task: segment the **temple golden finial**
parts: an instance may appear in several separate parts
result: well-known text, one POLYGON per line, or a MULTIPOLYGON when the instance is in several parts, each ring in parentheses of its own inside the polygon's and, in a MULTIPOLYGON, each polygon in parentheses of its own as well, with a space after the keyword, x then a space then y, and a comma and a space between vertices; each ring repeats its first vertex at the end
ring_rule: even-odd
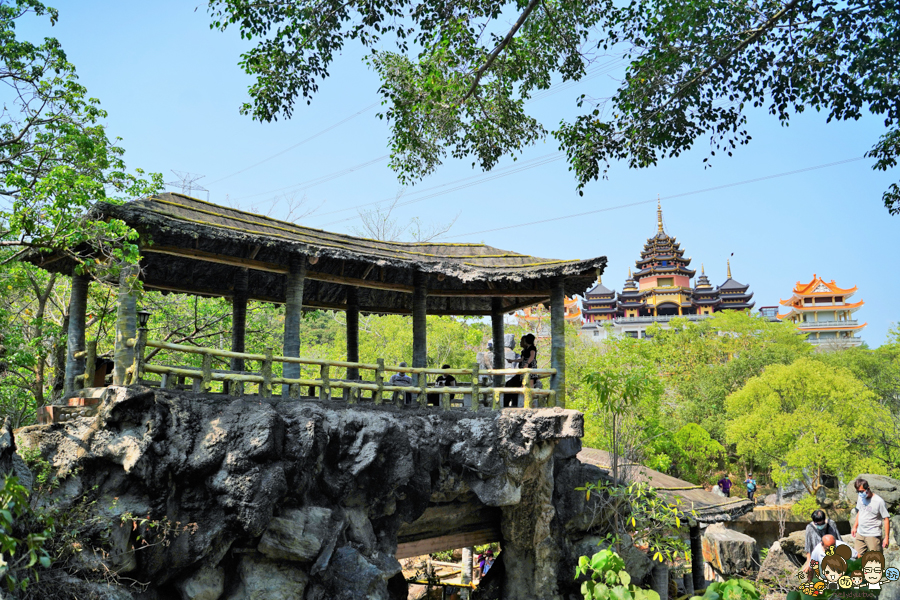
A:
POLYGON ((627 278, 631 279, 633 278, 632 273, 631 267, 630 269, 629 267, 628 273, 629 277, 627 278))
POLYGON ((705 270, 704 265, 705 264, 701 263, 701 275, 705 275, 705 270))
POLYGON ((662 218, 661 204, 659 196, 658 197, 658 211, 657 209, 658 217, 658 232, 662 233, 664 232, 662 218))
POLYGON ((727 277, 730 279, 732 276, 730 266, 730 259, 728 259, 727 262, 727 277))

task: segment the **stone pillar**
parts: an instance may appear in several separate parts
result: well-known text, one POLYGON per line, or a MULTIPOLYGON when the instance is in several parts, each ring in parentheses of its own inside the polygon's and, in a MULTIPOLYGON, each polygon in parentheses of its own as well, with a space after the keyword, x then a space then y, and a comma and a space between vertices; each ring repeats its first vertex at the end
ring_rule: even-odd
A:
MULTIPOLYGON (((359 319, 359 299, 358 288, 354 286, 347 286, 347 293, 346 324, 346 334, 347 342, 346 346, 347 362, 359 362, 359 348, 358 341, 359 319)), ((358 368, 348 368, 346 375, 348 379, 353 380, 358 379, 359 373, 358 368)))
MULTIPOLYGON (((67 336, 67 354, 65 366, 64 391, 70 393, 76 389, 76 376, 83 374, 85 369, 85 358, 75 359, 72 354, 85 350, 86 309, 90 277, 86 275, 73 274, 70 299, 68 308, 69 318, 67 336)), ((81 387, 91 387, 94 382, 82 382, 81 387)))
POLYGON ((694 594, 693 578, 692 573, 684 573, 682 577, 682 581, 685 592, 685 594, 690 596, 694 594))
MULTIPOLYGON (((302 317, 302 305, 306 268, 306 257, 302 255, 292 255, 289 260, 289 270, 285 280, 285 307, 283 355, 287 357, 299 357, 299 334, 302 317)), ((285 378, 299 378, 301 371, 300 365, 296 363, 284 363, 283 372, 285 378)), ((282 385, 282 397, 286 399, 289 395, 289 385, 282 385)))
MULTIPOLYGON (((473 575, 473 548, 467 547, 462 549, 462 564, 461 583, 466 584, 471 583, 473 575)), ((460 595, 461 600, 469 600, 470 596, 470 590, 461 588, 460 595)))
POLYGON ((701 534, 699 524, 694 523, 690 525, 689 531, 691 554, 691 567, 694 591, 699 591, 705 588, 704 558, 703 558, 701 534))
MULTIPOLYGON (((247 269, 240 269, 235 276, 232 303, 232 334, 231 351, 245 353, 246 314, 248 299, 248 280, 249 274, 247 269)), ((243 371, 245 367, 243 358, 230 358, 230 369, 236 371, 243 371)))
POLYGON ((427 293, 426 284, 427 278, 424 273, 416 271, 414 275, 413 310, 413 349, 412 366, 418 368, 422 368, 427 366, 427 342, 426 327, 427 293))
MULTIPOLYGON (((502 298, 492 297, 491 318, 493 349, 493 367, 496 369, 502 369, 507 368, 512 365, 507 365, 505 361, 504 344, 504 314, 502 306, 502 298)), ((504 377, 500 375, 493 376, 493 383, 494 387, 502 387, 504 383, 504 377)))
POLYGON ((113 385, 123 385, 125 381, 126 371, 134 362, 134 348, 127 345, 128 341, 136 338, 137 325, 136 306, 136 296, 132 290, 131 283, 132 275, 137 272, 135 267, 126 267, 121 270, 119 278, 118 305, 117 313, 114 358, 113 385))
POLYGON ((556 405, 565 408, 565 394, 566 390, 565 381, 565 294, 564 279, 560 278, 553 282, 551 293, 550 305, 551 319, 551 368, 556 369, 558 373, 550 378, 550 388, 556 391, 556 405))
POLYGON ((554 531, 554 521, 556 509, 553 503, 554 479, 554 462, 552 458, 556 444, 536 444, 531 451, 531 463, 525 468, 519 485, 520 495, 516 504, 511 497, 502 504, 501 541, 504 579, 503 584, 503 598, 514 598, 518 600, 562 600, 559 590, 558 579, 563 552, 559 545, 560 535, 554 531))

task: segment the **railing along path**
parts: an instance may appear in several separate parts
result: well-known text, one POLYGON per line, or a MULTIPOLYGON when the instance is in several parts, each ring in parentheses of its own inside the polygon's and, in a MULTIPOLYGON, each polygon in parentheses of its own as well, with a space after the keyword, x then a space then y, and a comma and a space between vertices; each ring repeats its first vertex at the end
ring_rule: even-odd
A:
MULTIPOLYGON (((540 398, 548 398, 543 406, 555 406, 556 391, 532 388, 532 378, 550 377, 556 374, 556 369, 481 369, 476 362, 470 369, 444 369, 389 366, 380 357, 375 364, 312 358, 277 356, 268 348, 264 354, 235 352, 145 339, 140 337, 128 340, 127 345, 135 349, 135 361, 127 370, 125 385, 142 381, 146 373, 162 375, 161 388, 174 387, 177 378, 192 379, 194 391, 210 392, 212 382, 226 382, 228 393, 237 396, 244 394, 244 384, 258 384, 258 395, 272 398, 274 385, 286 386, 290 398, 301 399, 301 387, 317 388, 319 401, 331 401, 333 389, 340 389, 342 397, 350 404, 358 402, 363 391, 373 392, 371 398, 376 405, 384 404, 383 393, 416 394, 419 405, 427 407, 428 395, 440 395, 440 408, 451 409, 451 395, 471 394, 471 410, 478 410, 481 396, 492 396, 491 408, 499 409, 503 394, 523 394, 525 407, 536 408, 542 406, 540 398), (145 347, 202 355, 202 366, 198 368, 149 364, 144 361, 145 347), (319 366, 319 378, 291 378, 274 376, 272 367, 275 362, 319 366), (258 372, 219 371, 212 368, 214 357, 240 359, 259 362, 261 366, 258 372), (479 379, 483 376, 493 376, 521 375, 525 383, 520 387, 480 386, 479 379), (427 375, 471 376, 471 382, 450 387, 428 387, 427 375), (334 368, 374 372, 374 381, 355 381, 332 378, 334 368), (415 377, 417 384, 409 386, 392 385, 385 382, 385 373, 405 372, 415 377)), ((87 343, 87 350, 73 354, 76 359, 86 358, 85 374, 76 377, 83 384, 94 380, 97 341, 87 343)))

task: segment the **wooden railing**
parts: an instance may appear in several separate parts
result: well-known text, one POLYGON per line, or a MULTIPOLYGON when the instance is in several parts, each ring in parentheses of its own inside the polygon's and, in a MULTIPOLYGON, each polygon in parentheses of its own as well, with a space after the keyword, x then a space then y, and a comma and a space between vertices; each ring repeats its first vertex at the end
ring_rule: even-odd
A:
MULTIPOLYGON (((127 369, 125 386, 143 380, 145 373, 159 374, 162 378, 161 387, 174 387, 177 379, 192 379, 194 391, 210 392, 212 381, 227 384, 228 393, 236 396, 243 395, 245 384, 257 385, 258 394, 263 397, 273 397, 273 386, 282 385, 290 398, 300 399, 302 387, 316 388, 319 401, 331 401, 335 389, 341 390, 341 397, 352 405, 362 399, 362 392, 371 392, 371 399, 377 406, 384 403, 384 393, 390 393, 403 398, 404 394, 416 394, 418 403, 426 407, 429 395, 439 395, 441 408, 449 411, 451 395, 471 394, 471 410, 479 410, 481 396, 492 397, 491 407, 495 409, 500 407, 503 394, 523 394, 525 407, 555 406, 556 391, 533 388, 533 379, 554 376, 556 369, 483 369, 476 363, 469 369, 446 369, 387 366, 381 358, 375 363, 364 363, 312 358, 275 356, 269 348, 264 354, 243 353, 144 339, 140 336, 127 342, 135 351, 134 363, 127 369), (145 363, 144 348, 153 348, 202 356, 201 367, 170 366, 145 363), (319 378, 291 378, 273 375, 273 366, 275 362, 319 367, 319 378), (259 371, 221 371, 212 369, 214 357, 243 359, 260 363, 259 371), (491 376, 521 375, 525 385, 519 387, 480 386, 479 380, 483 376, 491 376), (428 375, 452 375, 472 378, 470 383, 460 383, 452 387, 428 387, 428 375), (373 372, 373 381, 334 379, 332 369, 353 369, 373 372), (385 381, 385 373, 410 373, 416 385, 408 386, 393 385, 385 381)), ((90 342, 87 351, 76 353, 75 358, 86 358, 86 373, 78 379, 89 384, 93 382, 97 342, 90 342)))

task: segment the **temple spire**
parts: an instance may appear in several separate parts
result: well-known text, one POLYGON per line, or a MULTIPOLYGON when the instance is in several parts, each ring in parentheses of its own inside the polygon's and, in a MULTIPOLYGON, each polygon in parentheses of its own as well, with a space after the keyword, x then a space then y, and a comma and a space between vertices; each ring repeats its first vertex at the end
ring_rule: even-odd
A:
POLYGON ((727 262, 727 277, 730 279, 732 276, 730 266, 730 259, 728 259, 727 262))
POLYGON ((704 265, 705 264, 701 263, 701 275, 705 275, 705 270, 704 265))
POLYGON ((658 217, 658 230, 659 234, 664 232, 663 225, 662 216, 661 203, 658 195, 658 211, 657 209, 658 217))

